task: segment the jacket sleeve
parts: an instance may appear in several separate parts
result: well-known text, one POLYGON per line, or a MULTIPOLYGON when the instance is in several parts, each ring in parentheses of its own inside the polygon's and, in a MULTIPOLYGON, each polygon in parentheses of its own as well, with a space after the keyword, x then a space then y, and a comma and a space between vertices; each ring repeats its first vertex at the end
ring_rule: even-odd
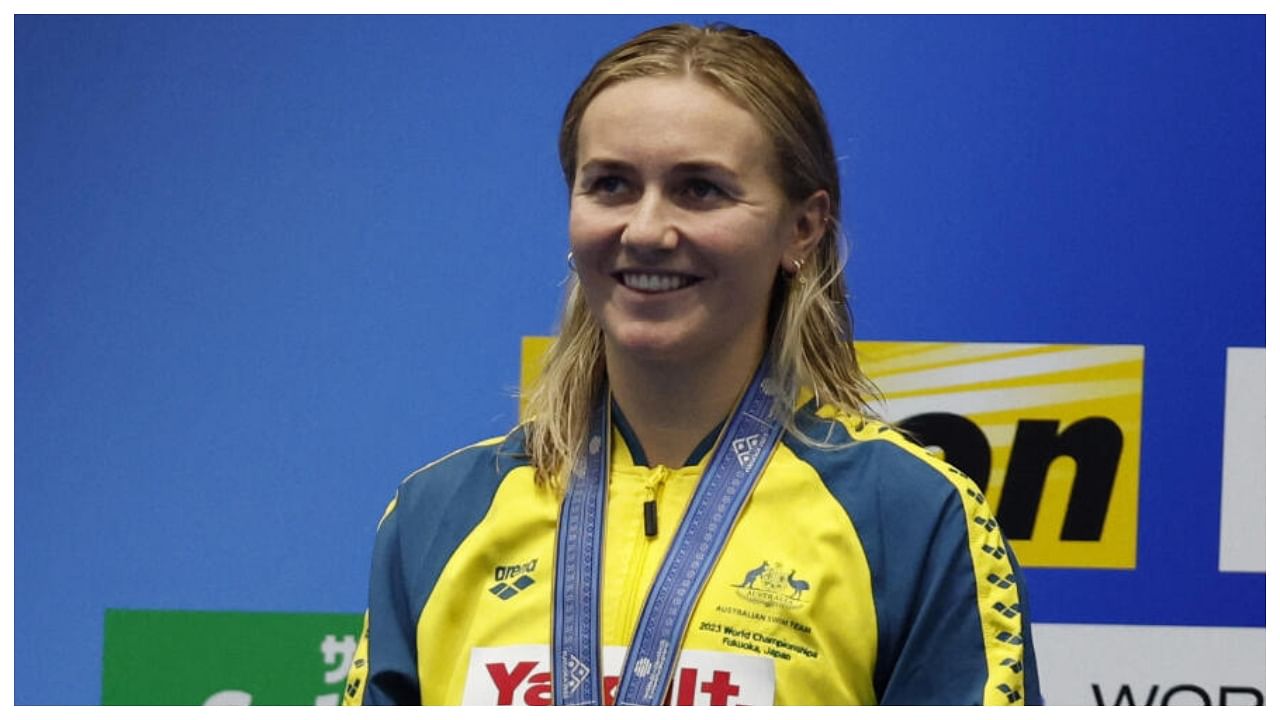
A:
POLYGON ((900 624, 892 633, 893 641, 883 667, 882 704, 952 704, 1017 705, 1042 703, 1036 670, 1024 584, 1016 562, 982 494, 968 478, 950 470, 953 490, 917 539, 914 567, 902 570, 906 608, 900 624))
POLYGON ((343 697, 343 705, 371 705, 420 704, 420 690, 418 682, 416 640, 416 617, 410 606, 405 578, 398 516, 396 510, 399 498, 398 493, 388 506, 379 524, 375 540, 370 580, 368 609, 364 617, 364 628, 352 663, 343 697))

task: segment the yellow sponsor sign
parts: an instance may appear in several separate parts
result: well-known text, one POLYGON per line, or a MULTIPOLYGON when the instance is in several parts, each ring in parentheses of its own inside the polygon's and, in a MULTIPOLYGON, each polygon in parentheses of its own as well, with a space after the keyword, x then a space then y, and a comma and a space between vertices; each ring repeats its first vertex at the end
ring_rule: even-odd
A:
POLYGON ((528 394, 534 383, 541 373, 545 356, 554 338, 546 336, 527 336, 522 338, 521 349, 521 359, 519 413, 521 419, 525 418, 525 405, 528 394))
MULTIPOLYGON (((1134 568, 1136 557, 1144 347, 1128 345, 1067 345, 864 341, 856 343, 863 368, 884 393, 883 417, 903 427, 981 484, 1023 566, 1054 567, 1134 568)), ((522 344, 522 394, 539 374, 551 337, 526 337, 522 344)))
POLYGON ((944 456, 986 486, 986 494, 1021 563, 1028 566, 1134 568, 1136 551, 1144 350, 1142 346, 892 342, 860 342, 856 345, 865 371, 880 387, 886 399, 885 419, 926 431, 917 433, 925 444, 931 444, 930 431, 940 438, 944 456), (964 425, 966 421, 981 432, 976 436, 964 425))

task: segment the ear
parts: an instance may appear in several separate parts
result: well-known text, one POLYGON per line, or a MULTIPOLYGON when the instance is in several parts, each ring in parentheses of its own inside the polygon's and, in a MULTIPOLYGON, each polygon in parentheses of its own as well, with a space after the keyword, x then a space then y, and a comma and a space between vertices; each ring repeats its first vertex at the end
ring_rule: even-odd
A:
POLYGON ((782 271, 788 274, 795 273, 797 260, 802 264, 808 260, 827 229, 830 219, 831 202, 827 190, 818 190, 793 208, 790 237, 782 258, 782 271))

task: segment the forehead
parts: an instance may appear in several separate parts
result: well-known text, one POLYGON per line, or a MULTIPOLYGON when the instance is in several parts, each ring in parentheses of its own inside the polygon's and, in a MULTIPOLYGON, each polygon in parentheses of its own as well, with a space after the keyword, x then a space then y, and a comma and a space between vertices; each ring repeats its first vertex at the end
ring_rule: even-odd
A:
POLYGON ((673 159, 682 162, 696 159, 719 162, 741 170, 767 166, 771 160, 770 143, 762 126, 750 112, 707 83, 687 76, 632 79, 610 86, 599 93, 586 108, 578 132, 578 165, 601 158, 639 162, 673 159))

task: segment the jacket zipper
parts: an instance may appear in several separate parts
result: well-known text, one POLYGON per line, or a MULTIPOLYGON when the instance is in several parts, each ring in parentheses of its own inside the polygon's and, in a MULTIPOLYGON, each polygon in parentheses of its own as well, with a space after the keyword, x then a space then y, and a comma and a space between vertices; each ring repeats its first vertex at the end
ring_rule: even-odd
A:
POLYGON ((641 509, 643 520, 644 538, 633 544, 633 553, 629 566, 628 591, 625 596, 627 604, 624 627, 633 628, 638 619, 638 604, 643 596, 648 594, 648 586, 642 587, 641 578, 643 577, 649 552, 657 536, 658 525, 657 506, 659 493, 663 485, 672 473, 666 466, 657 466, 644 481, 644 498, 641 509))

